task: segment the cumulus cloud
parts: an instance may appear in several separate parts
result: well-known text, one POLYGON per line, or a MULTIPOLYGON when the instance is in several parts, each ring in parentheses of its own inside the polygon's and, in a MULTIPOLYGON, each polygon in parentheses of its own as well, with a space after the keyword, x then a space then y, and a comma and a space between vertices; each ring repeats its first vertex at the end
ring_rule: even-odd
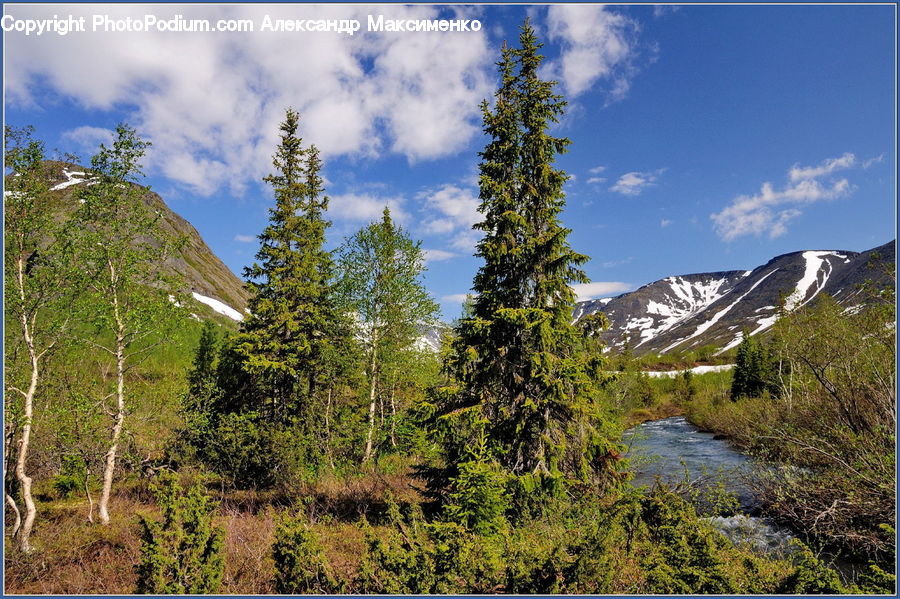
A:
MULTIPOLYGON (((489 46, 486 32, 393 34, 360 32, 353 36, 330 32, 260 32, 250 33, 98 33, 89 35, 43 36, 6 35, 6 95, 8 102, 43 107, 41 89, 74 101, 87 109, 124 110, 130 123, 153 142, 147 167, 206 195, 225 188, 238 193, 269 170, 269 157, 277 139, 277 126, 287 106, 294 106, 301 114, 301 132, 307 142, 318 144, 325 157, 338 155, 371 156, 396 153, 412 162, 445 156, 461 150, 480 130, 479 101, 491 94, 494 53, 489 46)), ((163 20, 179 14, 186 19, 252 19, 258 29, 264 15, 292 19, 336 18, 365 20, 371 8, 363 6, 285 5, 154 5, 151 12, 163 20)), ((387 18, 435 18, 448 10, 437 6, 383 6, 377 11, 387 18)), ((49 18, 59 9, 50 5, 21 5, 5 9, 17 18, 49 18)), ((110 18, 142 17, 148 10, 147 5, 103 5, 110 18)), ((66 11, 89 20, 96 7, 71 5, 66 11)), ((72 139, 85 139, 89 132, 75 130, 72 139)))
POLYGON ((438 262, 448 260, 457 257, 457 254, 445 250, 437 249, 425 249, 424 251, 426 263, 431 262, 438 262))
POLYGON ((422 227, 426 233, 444 235, 451 237, 450 245, 458 250, 471 251, 480 237, 480 232, 473 230, 472 226, 482 220, 482 216, 478 209, 480 203, 475 190, 453 184, 446 184, 438 188, 424 191, 416 195, 425 214, 422 227))
POLYGON ((588 170, 589 173, 595 175, 599 174, 605 171, 607 166, 599 165, 588 170))
POLYGON ((809 204, 846 197, 853 192, 853 187, 846 178, 824 182, 820 180, 838 170, 856 166, 856 160, 853 154, 847 153, 840 157, 825 160, 820 165, 812 167, 793 166, 788 171, 788 183, 781 189, 777 189, 769 182, 764 182, 758 194, 737 196, 723 211, 709 215, 719 237, 725 241, 731 241, 746 235, 760 236, 767 233, 770 238, 776 238, 786 233, 788 223, 803 213, 799 207, 809 204))
POLYGON ((592 184, 600 184, 605 182, 608 180, 604 177, 592 177, 588 178, 587 183, 592 184))
POLYGON ((660 223, 660 227, 663 228, 670 226, 673 222, 672 220, 666 219, 662 219, 660 223))
POLYGON ((571 285, 577 296, 577 301, 583 301, 625 292, 630 290, 632 286, 623 282, 590 282, 592 283, 578 284, 571 285))
POLYGON ((332 217, 349 221, 367 222, 380 220, 385 207, 389 208, 393 219, 400 222, 405 222, 409 216, 403 208, 404 201, 403 197, 387 197, 366 193, 347 193, 329 197, 328 214, 332 217))
POLYGON ((246 235, 238 234, 234 236, 234 241, 242 243, 251 243, 255 241, 257 237, 250 235, 246 235))
POLYGON ((610 190, 624 195, 635 196, 639 195, 646 187, 654 185, 659 176, 663 173, 665 169, 658 169, 658 170, 646 172, 639 172, 635 171, 627 173, 621 176, 613 186, 609 188, 610 190))
POLYGON ((573 98, 585 92, 601 79, 608 81, 607 93, 609 102, 621 100, 626 96, 635 70, 633 64, 636 54, 637 36, 639 28, 637 22, 604 6, 553 5, 548 7, 547 18, 549 40, 559 42, 562 47, 560 58, 547 66, 553 77, 561 82, 567 94, 573 98))

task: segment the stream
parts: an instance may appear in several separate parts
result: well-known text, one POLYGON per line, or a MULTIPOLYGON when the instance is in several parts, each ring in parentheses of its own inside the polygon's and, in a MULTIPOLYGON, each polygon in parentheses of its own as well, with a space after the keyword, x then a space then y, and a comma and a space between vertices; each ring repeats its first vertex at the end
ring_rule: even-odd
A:
POLYGON ((631 459, 635 475, 631 483, 635 486, 652 486, 658 478, 665 482, 674 483, 687 480, 709 485, 709 481, 722 480, 726 489, 737 497, 741 513, 734 516, 709 518, 710 523, 735 543, 748 544, 758 553, 782 555, 790 551, 790 541, 793 537, 789 531, 757 515, 757 503, 751 488, 745 483, 746 477, 757 465, 745 455, 735 450, 724 440, 715 438, 714 434, 701 431, 681 416, 642 423, 624 432, 623 441, 629 446, 627 457, 631 459))

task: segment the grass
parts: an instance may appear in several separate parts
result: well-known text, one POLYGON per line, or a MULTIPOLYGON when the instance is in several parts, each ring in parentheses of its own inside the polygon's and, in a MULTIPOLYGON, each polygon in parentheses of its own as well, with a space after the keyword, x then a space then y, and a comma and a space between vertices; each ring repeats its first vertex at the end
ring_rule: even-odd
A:
MULTIPOLYGON (((305 512, 320 539, 329 562, 341 579, 349 580, 356 577, 365 548, 365 537, 359 521, 364 517, 378 532, 389 496, 400 503, 422 501, 407 467, 400 472, 384 475, 375 471, 347 477, 327 475, 288 496, 270 491, 227 491, 223 494, 213 487, 208 490, 219 502, 215 523, 225 529, 225 574, 220 592, 237 595, 274 593, 274 564, 271 556, 276 514, 280 511, 305 512)), ((145 480, 131 480, 119 483, 110 503, 111 523, 107 526, 86 522, 87 502, 85 498, 55 499, 46 493, 38 506, 39 516, 32 538, 36 551, 28 556, 18 551, 12 538, 6 535, 5 592, 15 594, 129 594, 135 591, 137 576, 134 569, 140 558, 139 513, 156 519, 159 512, 149 493, 145 480)))

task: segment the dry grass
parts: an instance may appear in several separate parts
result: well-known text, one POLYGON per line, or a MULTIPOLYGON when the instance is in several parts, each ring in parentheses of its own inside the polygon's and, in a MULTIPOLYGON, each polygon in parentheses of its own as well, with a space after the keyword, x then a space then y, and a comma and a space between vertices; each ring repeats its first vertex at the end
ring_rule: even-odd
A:
MULTIPOLYGON (((407 472, 388 475, 371 472, 364 475, 344 478, 327 476, 292 493, 233 491, 221 496, 216 523, 225 529, 225 572, 221 592, 240 595, 273 593, 274 564, 271 556, 276 512, 284 510, 306 512, 336 574, 343 580, 355 579, 365 547, 364 533, 358 523, 361 517, 376 523, 385 511, 389 496, 401 503, 419 501, 420 497, 407 472)), ((13 594, 129 594, 135 591, 137 579, 135 568, 140 559, 140 531, 138 513, 154 517, 159 513, 144 484, 124 485, 111 501, 111 522, 108 527, 86 522, 86 500, 56 500, 41 503, 32 539, 37 551, 30 555, 20 554, 11 538, 6 538, 5 573, 5 592, 13 594)))

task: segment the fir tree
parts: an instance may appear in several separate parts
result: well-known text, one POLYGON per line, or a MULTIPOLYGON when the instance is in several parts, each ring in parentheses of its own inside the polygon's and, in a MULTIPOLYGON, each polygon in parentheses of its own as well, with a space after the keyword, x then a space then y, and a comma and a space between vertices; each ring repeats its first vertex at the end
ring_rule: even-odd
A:
POLYGON ((594 343, 599 321, 589 320, 582 326, 571 324, 575 297, 571 284, 588 281, 580 267, 589 258, 572 250, 567 241, 568 231, 558 220, 565 201, 563 187, 568 175, 553 166, 557 154, 564 152, 569 140, 552 136, 548 130, 563 114, 565 101, 553 92, 555 82, 543 80, 537 75, 542 58, 533 29, 527 21, 521 30, 519 50, 504 46, 499 66, 500 82, 493 109, 485 102, 482 106, 485 132, 490 139, 480 157, 480 210, 485 219, 475 227, 485 232, 476 253, 484 262, 472 285, 476 293, 470 314, 459 322, 453 353, 446 365, 458 385, 436 391, 440 420, 455 431, 445 437, 445 451, 450 467, 444 478, 455 476, 454 466, 465 460, 466 451, 484 426, 489 446, 503 467, 527 483, 565 479, 597 482, 606 476, 613 451, 597 396, 597 386, 603 378, 601 352, 588 350, 594 343), (474 411, 470 419, 463 414, 474 411))
POLYGON ((333 346, 345 334, 331 298, 332 258, 324 248, 326 228, 331 224, 322 217, 329 202, 324 194, 319 153, 315 147, 304 148, 298 133, 299 115, 289 109, 281 126, 281 142, 273 158, 275 173, 265 178, 275 192, 275 207, 270 209, 270 223, 259 237, 261 244, 254 264, 244 270, 251 295, 248 318, 244 322, 236 346, 244 370, 253 376, 263 396, 255 400, 266 402, 267 406, 253 405, 257 409, 266 409, 276 422, 283 422, 293 416, 308 415, 320 385, 327 374, 326 362, 333 346))

